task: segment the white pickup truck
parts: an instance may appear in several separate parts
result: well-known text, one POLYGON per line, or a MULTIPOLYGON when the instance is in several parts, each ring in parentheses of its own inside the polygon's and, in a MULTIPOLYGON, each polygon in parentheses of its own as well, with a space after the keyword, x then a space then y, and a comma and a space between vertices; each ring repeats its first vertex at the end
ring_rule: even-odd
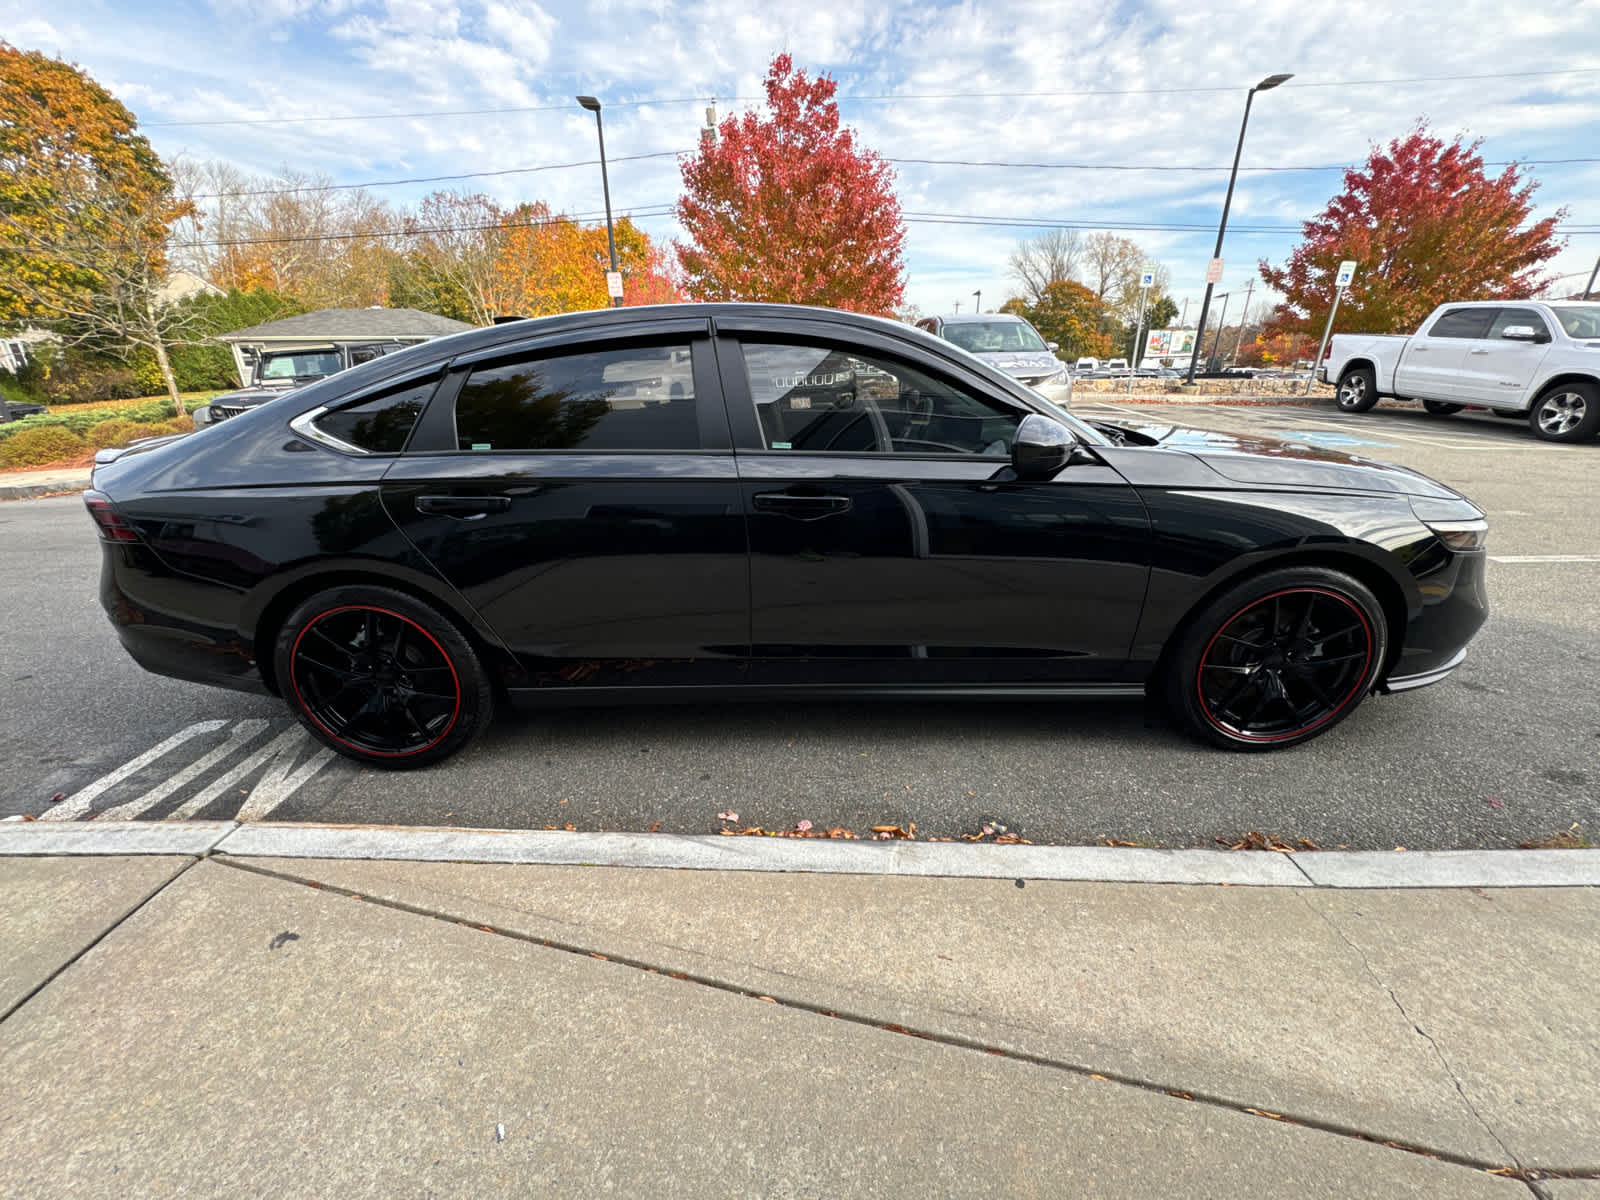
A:
POLYGON ((1534 434, 1547 440, 1569 442, 1593 438, 1600 429, 1600 302, 1483 301, 1440 305, 1413 335, 1335 335, 1320 378, 1337 385, 1337 407, 1348 412, 1365 412, 1384 396, 1421 400, 1428 413, 1447 415, 1468 407, 1486 408, 1506 417, 1526 417, 1534 434))

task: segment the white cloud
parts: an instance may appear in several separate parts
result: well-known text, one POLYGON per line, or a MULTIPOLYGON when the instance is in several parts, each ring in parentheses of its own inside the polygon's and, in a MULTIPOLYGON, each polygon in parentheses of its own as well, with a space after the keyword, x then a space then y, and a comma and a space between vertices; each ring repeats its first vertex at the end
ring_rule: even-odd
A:
MULTIPOLYGON (((680 182, 673 158, 625 162, 629 155, 693 147, 707 96, 726 114, 759 94, 769 57, 780 50, 839 79, 843 113, 867 145, 892 158, 1228 166, 1248 86, 1274 70, 1297 73, 1290 85, 1255 99, 1244 165, 1355 163, 1426 115, 1440 133, 1483 137, 1488 160, 1595 157, 1600 140, 1600 58, 1591 3, 1507 19, 1497 0, 1356 0, 1319 9, 1296 0, 1219 0, 1199 10, 1183 0, 923 4, 817 0, 802 6, 752 5, 746 0, 543 0, 211 0, 214 18, 177 22, 164 5, 87 0, 64 17, 56 0, 12 0, 11 40, 76 60, 137 110, 159 149, 228 158, 257 171, 287 164, 350 181, 483 171, 594 158, 594 122, 571 101, 581 91, 603 98, 613 197, 619 210, 675 199, 680 182), (512 107, 552 110, 468 117, 174 128, 154 123, 512 107), (1358 81, 1547 70, 1585 67, 1591 73, 1535 78, 1364 84, 1358 81), (985 97, 983 93, 1133 91, 1157 88, 1224 89, 1159 93, 985 97), (648 98, 689 98, 686 103, 629 104, 648 98)), ((1018 170, 904 163, 896 168, 905 209, 1100 223, 1191 225, 1194 229, 1129 233, 1171 268, 1178 295, 1198 296, 1227 172, 1018 170)), ((935 310, 982 287, 986 307, 1004 298, 1006 253, 1029 230, 915 223, 907 229, 911 300, 935 310)), ((1341 184, 1337 173, 1242 173, 1226 247, 1229 284, 1243 285, 1257 258, 1283 259, 1299 227, 1341 184)), ((599 209, 597 172, 593 167, 443 184, 582 212, 599 209)), ((1572 224, 1595 224, 1593 166, 1531 166, 1540 213, 1569 206, 1572 224)), ((1576 236, 1556 267, 1570 273, 1592 264, 1600 237, 1576 236)), ((402 203, 439 184, 384 191, 402 203)), ((672 235, 671 219, 651 218, 652 233, 672 235)))

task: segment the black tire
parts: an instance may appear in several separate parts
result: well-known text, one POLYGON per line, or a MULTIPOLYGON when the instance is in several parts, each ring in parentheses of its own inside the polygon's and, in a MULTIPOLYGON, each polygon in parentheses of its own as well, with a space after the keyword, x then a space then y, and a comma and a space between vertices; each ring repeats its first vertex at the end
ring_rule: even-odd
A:
POLYGON ((1381 605, 1365 585, 1341 572, 1316 566, 1270 570, 1233 586, 1197 610, 1171 648, 1164 685, 1169 708, 1190 734, 1219 747, 1243 751, 1259 751, 1296 745, 1327 732, 1354 711, 1376 683, 1388 649, 1388 627, 1381 605))
POLYGON ((1563 383, 1551 387, 1534 402, 1528 414, 1530 429, 1540 439, 1559 442, 1578 442, 1594 437, 1600 429, 1600 387, 1587 383, 1563 383))
POLYGON ((1353 413, 1367 412, 1378 402, 1374 372, 1368 367, 1356 367, 1346 371, 1339 377, 1336 394, 1336 405, 1341 411, 1353 413))
POLYGON ((1422 404, 1426 412, 1438 416, 1452 415, 1461 411, 1465 406, 1461 404, 1430 400, 1423 400, 1422 404))
POLYGON ((460 629, 433 607, 402 592, 376 586, 355 585, 333 588, 307 599, 292 612, 276 638, 275 674, 289 710, 313 736, 339 753, 364 764, 387 769, 411 769, 439 762, 463 748, 490 722, 493 712, 493 689, 475 650, 460 629))

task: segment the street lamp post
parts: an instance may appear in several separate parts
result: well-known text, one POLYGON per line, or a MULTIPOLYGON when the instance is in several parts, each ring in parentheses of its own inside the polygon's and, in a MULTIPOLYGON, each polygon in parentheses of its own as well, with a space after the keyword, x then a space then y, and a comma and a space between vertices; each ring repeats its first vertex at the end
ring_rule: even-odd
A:
POLYGON ((1597 257, 1595 266, 1588 279, 1582 298, 1586 300, 1590 299, 1595 283, 1596 277, 1600 275, 1600 257, 1597 257))
MULTIPOLYGON (((600 160, 606 217, 610 265, 612 274, 620 274, 614 235, 605 153, 600 101, 596 97, 580 95, 576 97, 577 102, 585 109, 593 112, 596 118, 600 160)), ((611 296, 611 307, 620 307, 622 303, 622 296, 611 296)))
MULTIPOLYGON (((1216 368, 1222 349, 1222 341, 1225 331, 1226 310, 1232 291, 1220 294, 1222 303, 1215 343, 1211 352, 1206 357, 1208 373, 1216 368)), ((1192 369, 1193 357, 1190 364, 1192 369)))
MULTIPOLYGON (((1226 226, 1236 181, 1253 96, 1258 92, 1274 89, 1291 78, 1292 74, 1275 74, 1264 79, 1249 91, 1239 134, 1214 251, 1212 257, 1220 258, 1226 226)), ((1195 350, 1199 350, 1205 329, 1208 311, 1215 283, 1208 283, 1202 303, 1196 335, 1195 350)), ((1186 381, 1191 385, 1194 381, 1196 356, 1192 356, 1186 381)))
POLYGON ((973 295, 975 299, 975 312, 981 313, 981 289, 974 292, 973 295))

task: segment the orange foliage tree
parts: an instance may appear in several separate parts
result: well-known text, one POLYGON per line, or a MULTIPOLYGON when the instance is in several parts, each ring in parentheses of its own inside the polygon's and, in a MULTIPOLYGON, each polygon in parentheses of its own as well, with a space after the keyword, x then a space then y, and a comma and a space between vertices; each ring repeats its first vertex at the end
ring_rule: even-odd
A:
MULTIPOLYGON (((537 316, 607 307, 610 302, 604 277, 610 262, 605 224, 585 225, 563 215, 552 215, 547 205, 539 202, 522 205, 508 216, 505 239, 494 273, 494 294, 501 315, 537 316)), ((682 299, 666 254, 626 216, 614 223, 619 266, 624 279, 624 304, 666 303, 682 299)))
POLYGON ((1524 298, 1537 294, 1546 281, 1539 268, 1562 248, 1554 230, 1564 210, 1530 224, 1534 183, 1524 183, 1514 164, 1492 178, 1485 173, 1477 142, 1442 141, 1420 123, 1407 135, 1372 153, 1363 167, 1345 172, 1344 187, 1319 216, 1303 224, 1304 239, 1281 268, 1260 262, 1262 279, 1286 298, 1268 322, 1268 329, 1319 333, 1333 294, 1332 281, 1340 261, 1355 260, 1359 268, 1337 314, 1337 331, 1410 332, 1439 303, 1458 300, 1524 298))

